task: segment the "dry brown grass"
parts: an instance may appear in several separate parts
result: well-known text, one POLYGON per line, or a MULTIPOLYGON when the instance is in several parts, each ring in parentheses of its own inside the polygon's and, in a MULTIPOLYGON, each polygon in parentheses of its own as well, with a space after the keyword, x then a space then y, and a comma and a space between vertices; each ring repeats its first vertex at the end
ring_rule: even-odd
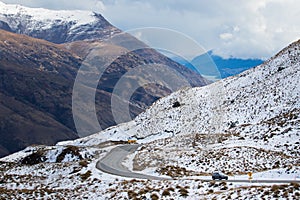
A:
POLYGON ((92 173, 89 169, 86 173, 82 174, 80 174, 80 176, 82 180, 82 181, 86 181, 91 175, 92 173))

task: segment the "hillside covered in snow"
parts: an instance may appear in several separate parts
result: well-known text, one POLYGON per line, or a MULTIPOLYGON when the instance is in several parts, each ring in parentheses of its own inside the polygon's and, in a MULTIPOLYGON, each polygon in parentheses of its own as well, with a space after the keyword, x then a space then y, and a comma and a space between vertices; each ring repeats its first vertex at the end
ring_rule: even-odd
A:
MULTIPOLYGON (((255 68, 249 70, 239 75, 225 79, 204 87, 199 88, 183 89, 157 101, 151 107, 141 114, 133 121, 113 127, 94 135, 71 142, 69 144, 92 144, 107 140, 125 140, 129 135, 134 136, 143 141, 148 141, 157 138, 173 136, 181 134, 206 134, 210 135, 213 141, 215 136, 219 134, 234 133, 238 134, 242 137, 249 137, 258 142, 270 141, 286 142, 279 139, 281 136, 291 135, 292 141, 297 142, 296 137, 299 130, 299 113, 300 103, 299 99, 300 95, 299 81, 300 55, 300 40, 293 43, 263 64, 255 68)), ((289 148, 293 147, 297 148, 298 144, 290 143, 289 148)))
POLYGON ((81 197, 106 199, 135 198, 155 199, 162 197, 180 199, 214 198, 219 199, 229 198, 234 199, 272 198, 299 199, 299 183, 282 184, 278 183, 254 183, 259 179, 266 179, 299 181, 300 175, 300 90, 299 86, 300 68, 300 40, 291 44, 276 55, 261 65, 236 76, 225 79, 204 87, 199 88, 183 89, 159 100, 132 121, 109 128, 99 133, 72 141, 61 142, 52 147, 39 146, 31 147, 5 158, 1 159, 2 190, 7 194, 17 197, 21 197, 18 191, 28 188, 23 197, 41 197, 45 196, 56 197, 81 197), (103 173, 95 168, 97 161, 102 158, 113 148, 125 142, 129 136, 136 137, 141 146, 138 150, 129 156, 123 163, 127 168, 147 174, 172 178, 176 180, 141 180, 129 179, 103 173), (247 179, 247 172, 253 172, 253 182, 247 183, 203 181, 215 170, 221 171, 229 175, 229 180, 247 179), (52 176, 46 176, 51 172, 52 176))

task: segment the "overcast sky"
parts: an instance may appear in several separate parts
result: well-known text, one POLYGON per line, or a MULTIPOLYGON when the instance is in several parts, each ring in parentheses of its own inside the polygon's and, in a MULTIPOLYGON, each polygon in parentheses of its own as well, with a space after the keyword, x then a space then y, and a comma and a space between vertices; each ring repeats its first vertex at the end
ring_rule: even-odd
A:
POLYGON ((114 25, 123 30, 145 27, 159 27, 172 29, 183 33, 193 38, 207 50, 214 50, 215 53, 224 57, 230 56, 244 58, 268 58, 276 53, 290 43, 300 38, 300 0, 147 0, 68 0, 0 0, 6 3, 16 3, 32 7, 40 7, 52 9, 75 9, 92 10, 100 13, 109 21, 114 25))

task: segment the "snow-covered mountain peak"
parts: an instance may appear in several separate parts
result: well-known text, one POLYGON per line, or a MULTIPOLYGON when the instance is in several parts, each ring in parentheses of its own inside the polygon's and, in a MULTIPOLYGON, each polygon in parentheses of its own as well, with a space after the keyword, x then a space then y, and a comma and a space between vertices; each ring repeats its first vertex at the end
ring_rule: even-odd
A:
POLYGON ((37 38, 45 39, 51 42, 57 43, 61 43, 87 39, 96 39, 108 37, 120 30, 114 27, 101 16, 102 15, 91 11, 77 10, 52 10, 41 8, 31 8, 14 4, 6 4, 1 1, 0 8, 0 28, 9 31, 17 33, 24 34, 37 38))
MULTIPOLYGON (((5 19, 4 15, 5 16, 19 16, 19 19, 26 18, 30 18, 29 20, 33 22, 41 22, 32 25, 38 26, 39 27, 38 28, 45 29, 49 27, 51 23, 56 23, 59 21, 73 22, 74 24, 73 28, 84 24, 88 24, 93 22, 98 19, 97 18, 95 14, 95 13, 89 11, 75 10, 50 10, 42 8, 30 8, 19 5, 9 4, 5 4, 1 2, 0 12, 1 14, 1 19, 5 19), (41 23, 42 22, 46 22, 45 23, 41 23)), ((37 27, 31 27, 33 28, 37 28, 37 27)))

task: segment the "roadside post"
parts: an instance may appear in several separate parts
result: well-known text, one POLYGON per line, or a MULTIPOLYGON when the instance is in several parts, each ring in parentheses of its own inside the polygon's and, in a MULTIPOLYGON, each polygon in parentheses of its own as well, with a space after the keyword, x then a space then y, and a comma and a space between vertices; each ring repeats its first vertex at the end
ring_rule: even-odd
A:
POLYGON ((250 182, 252 181, 253 177, 252 176, 252 172, 248 172, 247 175, 248 173, 248 178, 250 182))

